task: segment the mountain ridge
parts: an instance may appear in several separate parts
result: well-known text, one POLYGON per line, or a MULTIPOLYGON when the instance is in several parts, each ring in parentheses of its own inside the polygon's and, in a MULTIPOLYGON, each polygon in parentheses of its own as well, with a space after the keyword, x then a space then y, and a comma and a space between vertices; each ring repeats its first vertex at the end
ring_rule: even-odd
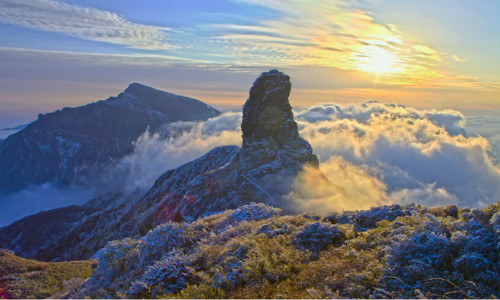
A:
POLYGON ((4 170, 0 176, 0 194, 20 190, 28 186, 52 182, 57 186, 67 186, 74 184, 88 185, 93 175, 98 174, 103 166, 114 162, 133 151, 132 142, 147 130, 154 133, 167 124, 178 121, 202 121, 220 114, 221 112, 198 100, 165 92, 137 83, 132 83, 118 96, 74 108, 66 107, 47 114, 39 114, 38 119, 16 133, 11 135, 0 143, 0 169, 4 170))

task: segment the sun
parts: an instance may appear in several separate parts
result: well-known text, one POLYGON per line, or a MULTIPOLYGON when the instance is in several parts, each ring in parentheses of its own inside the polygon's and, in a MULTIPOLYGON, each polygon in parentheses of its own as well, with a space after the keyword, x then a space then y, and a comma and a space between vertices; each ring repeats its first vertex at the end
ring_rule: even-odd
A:
POLYGON ((397 72, 401 70, 399 58, 395 55, 379 47, 375 46, 364 46, 358 54, 358 57, 356 58, 357 64, 358 69, 367 72, 379 74, 389 73, 393 73, 397 72))

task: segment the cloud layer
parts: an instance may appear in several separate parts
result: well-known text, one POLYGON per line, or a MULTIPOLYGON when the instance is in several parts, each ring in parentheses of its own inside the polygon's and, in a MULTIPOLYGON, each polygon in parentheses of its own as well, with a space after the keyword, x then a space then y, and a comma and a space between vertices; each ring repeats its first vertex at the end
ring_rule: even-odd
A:
MULTIPOLYGON (((465 207, 482 207, 500 200, 500 167, 490 155, 491 146, 487 139, 480 136, 468 136, 464 129, 467 119, 458 111, 417 110, 413 108, 376 102, 370 102, 357 105, 342 106, 333 104, 325 104, 294 112, 301 136, 309 141, 320 160, 320 171, 306 167, 296 178, 294 191, 288 197, 301 210, 322 213, 333 211, 365 209, 382 204, 397 203, 404 204, 417 203, 429 206, 437 206, 453 204, 465 207)), ((168 138, 163 134, 144 133, 135 143, 135 151, 121 160, 113 170, 104 175, 106 184, 113 182, 129 191, 146 191, 162 173, 199 157, 215 147, 222 145, 241 145, 241 113, 228 112, 201 123, 183 122, 171 124, 166 130, 168 138)), ((57 190, 48 184, 1 198, 4 224, 29 213, 75 203, 81 203, 91 198, 92 192, 79 190, 57 190)))
MULTIPOLYGON (((486 206, 500 199, 500 169, 489 154, 490 144, 485 138, 478 136, 468 137, 464 129, 466 118, 460 112, 449 110, 421 110, 397 105, 369 102, 357 105, 343 106, 328 104, 312 107, 296 113, 300 134, 310 142, 321 163, 320 169, 329 181, 322 180, 315 169, 305 169, 297 178, 295 191, 289 196, 301 209, 322 212, 332 210, 363 209, 386 203, 396 203, 407 204, 413 202, 431 206, 453 204, 470 207, 486 206)), ((241 134, 240 129, 241 117, 240 113, 227 113, 203 123, 177 123, 172 127, 179 133, 166 140, 157 135, 144 135, 137 141, 135 152, 121 161, 120 172, 127 170, 127 186, 148 187, 161 173, 198 157, 217 145, 241 145, 241 134)))
POLYGON ((163 138, 161 133, 153 134, 146 132, 135 141, 135 149, 132 154, 123 158, 111 172, 112 181, 116 181, 116 178, 123 178, 119 181, 122 182, 128 191, 132 191, 136 189, 144 190, 151 187, 156 179, 166 171, 177 167, 201 156, 215 147, 222 145, 241 145, 241 133, 240 129, 241 119, 241 114, 229 112, 201 123, 187 122, 179 122, 171 124, 166 129, 170 136, 168 139, 163 138))
POLYGON ((348 163, 365 171, 370 176, 384 183, 385 191, 380 200, 402 203, 415 202, 431 206, 449 203, 457 204, 461 206, 476 207, 492 203, 500 199, 500 169, 489 156, 490 144, 486 139, 479 136, 467 137, 463 128, 466 119, 460 112, 452 111, 418 110, 401 106, 370 102, 364 104, 347 106, 323 105, 311 108, 296 115, 301 127, 301 135, 309 141, 321 161, 327 161, 334 157, 340 157, 348 163))

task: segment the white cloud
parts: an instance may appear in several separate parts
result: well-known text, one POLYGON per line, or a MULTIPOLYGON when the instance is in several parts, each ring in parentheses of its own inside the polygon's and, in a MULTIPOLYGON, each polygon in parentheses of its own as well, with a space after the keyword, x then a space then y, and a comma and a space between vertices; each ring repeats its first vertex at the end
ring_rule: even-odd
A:
POLYGON ((358 105, 342 106, 323 105, 300 112, 297 117, 301 126, 301 135, 310 142, 321 161, 326 161, 334 157, 339 156, 385 184, 387 188, 387 200, 404 203, 413 197, 415 202, 420 202, 427 205, 436 205, 445 199, 463 206, 475 207, 493 203, 500 198, 500 168, 489 155, 490 145, 487 139, 479 136, 467 137, 462 126, 465 122, 465 118, 461 113, 454 111, 429 111, 384 104, 376 102, 371 102, 358 105))
POLYGON ((298 210, 303 211, 311 211, 320 214, 336 211, 369 209, 369 208, 389 203, 385 193, 386 188, 383 182, 382 182, 361 168, 346 161, 340 157, 331 157, 328 161, 322 162, 319 169, 309 167, 305 167, 297 177, 294 183, 294 190, 288 196, 298 210))
POLYGON ((397 203, 405 205, 407 204, 416 203, 423 204, 427 206, 436 206, 459 205, 459 201, 456 195, 449 193, 446 189, 442 188, 436 188, 436 184, 427 184, 418 188, 408 189, 403 189, 391 192, 387 195, 387 199, 391 202, 397 203))
POLYGON ((4 0, 0 2, 0 22, 41 30, 61 33, 89 40, 106 42, 123 45, 133 48, 148 49, 161 49, 166 50, 173 47, 167 40, 167 33, 170 29, 162 27, 133 23, 114 13, 107 11, 84 7, 54 0, 4 0))

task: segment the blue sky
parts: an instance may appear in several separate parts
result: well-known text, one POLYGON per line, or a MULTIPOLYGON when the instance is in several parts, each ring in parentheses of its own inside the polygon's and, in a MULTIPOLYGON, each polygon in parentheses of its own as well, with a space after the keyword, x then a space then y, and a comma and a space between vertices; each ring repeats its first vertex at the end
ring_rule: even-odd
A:
POLYGON ((280 0, 269 1, 257 0, 209 1, 111 0, 107 1, 87 0, 60 1, 52 0, 0 0, 0 53, 4 59, 0 60, 0 126, 7 127, 34 119, 39 112, 47 112, 66 106, 75 106, 116 95, 131 82, 139 82, 172 92, 194 97, 221 108, 239 108, 246 99, 249 87, 258 74, 271 68, 278 68, 290 74, 294 87, 291 100, 293 106, 306 106, 324 102, 349 103, 377 99, 384 102, 395 102, 416 107, 500 111, 500 0, 467 1, 463 0, 336 0, 320 1, 280 0))

